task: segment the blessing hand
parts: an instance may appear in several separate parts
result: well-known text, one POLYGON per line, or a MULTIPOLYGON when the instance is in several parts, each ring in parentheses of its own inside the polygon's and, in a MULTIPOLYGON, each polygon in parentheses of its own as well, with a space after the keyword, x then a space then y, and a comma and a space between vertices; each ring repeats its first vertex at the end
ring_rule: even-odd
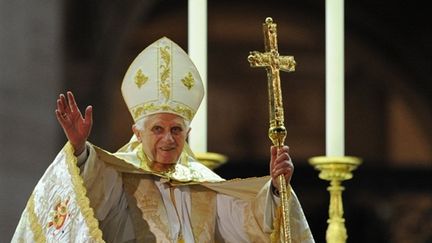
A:
POLYGON ((72 92, 68 91, 67 94, 67 101, 64 94, 60 94, 57 100, 57 108, 55 112, 56 116, 66 135, 66 136, 73 147, 75 156, 80 155, 85 149, 85 144, 90 133, 92 126, 92 106, 88 106, 85 111, 85 117, 83 117, 76 103, 72 92))

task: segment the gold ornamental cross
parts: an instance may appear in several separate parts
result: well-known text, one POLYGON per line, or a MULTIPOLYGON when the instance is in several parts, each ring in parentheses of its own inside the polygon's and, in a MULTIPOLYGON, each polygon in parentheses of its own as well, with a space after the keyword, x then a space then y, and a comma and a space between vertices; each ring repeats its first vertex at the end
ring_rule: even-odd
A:
MULTIPOLYGON (((268 17, 263 24, 263 30, 265 46, 265 52, 263 53, 256 51, 252 51, 248 57, 251 67, 265 67, 267 71, 268 82, 270 113, 270 126, 273 127, 283 126, 284 118, 282 98, 280 81, 279 70, 290 72, 294 72, 296 63, 293 56, 280 56, 278 51, 277 38, 277 25, 273 22, 272 18, 268 17)), ((279 141, 279 144, 273 143, 276 145, 282 146, 284 141, 279 141)))

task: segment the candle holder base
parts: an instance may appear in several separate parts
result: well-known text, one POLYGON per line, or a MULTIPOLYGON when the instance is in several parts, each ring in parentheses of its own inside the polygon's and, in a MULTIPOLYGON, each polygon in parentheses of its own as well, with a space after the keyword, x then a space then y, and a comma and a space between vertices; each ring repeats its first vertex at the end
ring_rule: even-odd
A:
POLYGON ((344 188, 341 184, 342 181, 350 179, 353 177, 352 173, 361 163, 361 159, 357 157, 345 156, 319 156, 317 157, 312 157, 309 162, 314 168, 320 171, 319 178, 325 180, 330 181, 330 185, 327 189, 330 193, 330 198, 328 226, 326 233, 326 241, 333 243, 345 243, 348 237, 344 222, 343 213, 342 192, 344 188))
POLYGON ((228 158, 225 156, 221 154, 209 152, 194 152, 196 159, 207 167, 213 170, 219 167, 227 162, 228 158))
POLYGON ((315 169, 320 171, 319 178, 325 180, 331 181, 333 180, 337 180, 341 181, 351 179, 353 176, 351 172, 357 168, 362 162, 360 158, 351 156, 319 156, 315 157, 309 158, 309 162, 315 169))

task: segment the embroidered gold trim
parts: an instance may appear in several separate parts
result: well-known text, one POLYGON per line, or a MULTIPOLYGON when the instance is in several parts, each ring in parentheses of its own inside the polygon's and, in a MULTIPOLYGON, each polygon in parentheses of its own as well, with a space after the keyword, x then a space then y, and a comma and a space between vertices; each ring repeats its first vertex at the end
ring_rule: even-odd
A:
POLYGON ((77 158, 73 155, 74 151, 72 146, 69 142, 64 146, 64 150, 66 155, 66 161, 68 168, 68 170, 71 176, 74 191, 76 195, 77 204, 79 207, 84 217, 86 223, 89 229, 89 233, 95 242, 105 242, 102 238, 102 232, 99 228, 98 221, 95 219, 93 210, 90 206, 89 200, 86 196, 86 189, 84 186, 83 180, 80 175, 79 168, 76 166, 77 162, 77 158))
POLYGON ((143 73, 141 69, 138 69, 137 73, 136 73, 134 78, 135 84, 136 84, 138 88, 140 88, 148 81, 148 77, 145 75, 143 73))
MULTIPOLYGON (((259 192, 254 199, 250 200, 245 206, 240 209, 243 214, 243 219, 241 222, 244 226, 244 230, 249 239, 253 239, 252 243, 253 242, 268 242, 275 243, 272 241, 270 241, 270 235, 263 230, 264 224, 264 205, 265 193, 259 192)), ((274 241, 277 242, 282 242, 280 241, 274 241)))
POLYGON ((45 234, 43 233, 43 229, 41 225, 38 220, 38 218, 34 210, 34 195, 33 192, 28 201, 27 206, 28 219, 30 222, 30 227, 33 234, 33 238, 35 242, 42 243, 46 242, 45 234))
POLYGON ((191 219, 192 229, 193 233, 195 242, 214 242, 214 233, 216 220, 214 220, 216 215, 216 192, 199 186, 194 186, 196 187, 191 187, 190 193, 191 203, 191 208, 195 209, 191 211, 191 219))
POLYGON ((142 212, 141 216, 144 221, 148 223, 149 228, 152 233, 156 236, 157 242, 170 242, 170 234, 167 216, 162 197, 158 189, 151 178, 133 174, 128 174, 125 176, 123 176, 124 180, 124 184, 125 190, 133 196, 136 200, 136 207, 142 212))
POLYGON ((159 87, 162 94, 165 98, 165 99, 169 99, 171 90, 170 89, 170 85, 169 81, 171 69, 170 66, 171 59, 170 48, 169 46, 165 46, 164 48, 159 48, 160 50, 160 56, 163 62, 160 66, 160 82, 159 87))
POLYGON ((190 121, 193 117, 194 116, 194 112, 188 107, 184 105, 180 104, 175 104, 171 105, 167 104, 163 104, 159 105, 154 103, 149 102, 151 103, 141 104, 130 109, 133 116, 133 119, 136 121, 143 116, 158 111, 162 111, 173 112, 177 114, 179 114, 185 118, 190 121))
POLYGON ((185 87, 186 86, 188 89, 189 90, 194 86, 195 82, 195 81, 191 72, 188 72, 186 76, 181 80, 185 87))

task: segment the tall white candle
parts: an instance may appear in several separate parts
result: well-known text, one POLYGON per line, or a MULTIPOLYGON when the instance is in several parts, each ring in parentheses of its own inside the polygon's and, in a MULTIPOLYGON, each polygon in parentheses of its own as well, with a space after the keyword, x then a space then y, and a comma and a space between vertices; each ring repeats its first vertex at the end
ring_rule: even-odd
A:
POLYGON ((189 138, 189 143, 192 150, 196 152, 207 152, 207 77, 207 0, 189 0, 188 5, 188 53, 195 64, 201 76, 204 85, 205 95, 201 105, 191 125, 192 129, 189 138))
POLYGON ((326 84, 326 156, 344 156, 344 0, 326 0, 326 84))

